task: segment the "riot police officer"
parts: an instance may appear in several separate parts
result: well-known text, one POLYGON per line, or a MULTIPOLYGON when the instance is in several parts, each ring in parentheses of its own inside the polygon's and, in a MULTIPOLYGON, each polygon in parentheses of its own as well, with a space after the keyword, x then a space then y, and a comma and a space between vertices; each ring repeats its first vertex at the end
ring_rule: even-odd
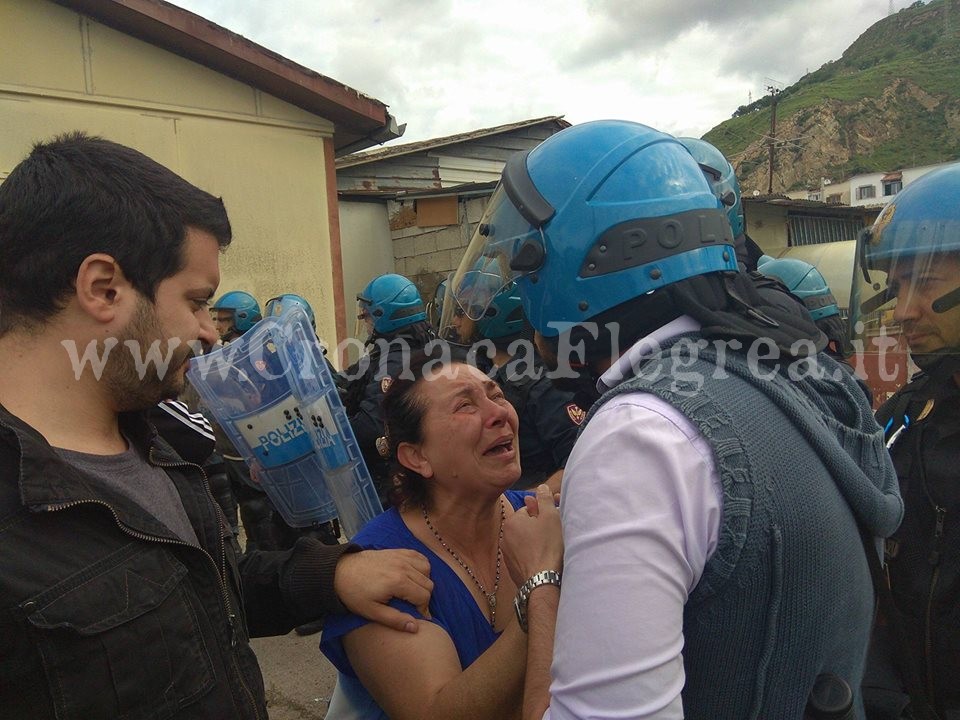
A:
POLYGON ((425 308, 418 289, 412 281, 400 274, 385 274, 372 279, 358 296, 357 335, 366 337, 367 353, 342 374, 344 405, 368 468, 377 486, 382 504, 389 507, 389 466, 380 449, 383 445, 384 425, 381 408, 381 400, 393 377, 400 373, 411 353, 422 348, 436 336, 427 322, 425 308))
POLYGON ((813 265, 802 260, 794 258, 781 258, 777 259, 764 255, 758 260, 758 271, 764 275, 777 278, 782 282, 788 292, 801 301, 816 324, 826 335, 828 343, 824 351, 836 359, 841 360, 849 356, 851 352, 848 325, 842 318, 837 301, 821 272, 813 265))
POLYGON ((244 291, 235 290, 226 293, 217 300, 211 307, 214 317, 215 326, 222 342, 227 343, 240 337, 250 329, 262 318, 259 303, 251 294, 244 291))
MULTIPOLYGON (((245 550, 280 550, 287 545, 283 526, 278 524, 275 518, 276 512, 270 500, 252 477, 249 467, 220 428, 215 426, 218 452, 223 459, 234 497, 238 505, 240 518, 246 537, 245 550)), ((211 307, 216 328, 222 342, 227 344, 241 337, 262 319, 261 308, 254 296, 243 290, 233 290, 222 295, 211 307)))
POLYGON ((801 717, 819 673, 834 673, 853 689, 852 705, 860 715, 859 689, 874 608, 872 580, 860 531, 869 537, 890 535, 901 512, 892 465, 883 453, 883 439, 864 397, 830 357, 816 352, 820 333, 810 320, 765 303, 738 267, 729 220, 696 161, 676 139, 635 122, 601 121, 568 127, 530 151, 512 156, 460 268, 489 257, 517 284, 526 315, 552 365, 562 366, 562 349, 582 346, 585 369, 605 393, 594 405, 565 468, 560 512, 564 543, 562 576, 556 573, 550 546, 542 553, 544 564, 525 562, 515 548, 548 545, 556 511, 549 501, 507 520, 503 555, 520 591, 515 603, 521 625, 529 630, 525 710, 539 717, 548 706, 569 717, 801 717))
MULTIPOLYGON (((914 717, 929 717, 927 707, 944 720, 960 718, 960 547, 960 257, 960 163, 923 176, 894 197, 862 239, 860 256, 873 281, 886 274, 886 300, 894 302, 892 318, 909 345, 910 353, 920 372, 880 407, 876 416, 886 431, 887 441, 898 475, 905 506, 904 522, 885 546, 894 610, 884 614, 886 625, 878 627, 878 643, 885 639, 893 643, 891 654, 900 684, 896 689, 909 693, 914 717)), ((881 305, 874 315, 863 318, 868 326, 889 315, 881 305)))
POLYGON ((742 201, 742 192, 733 167, 720 150, 710 143, 702 139, 678 136, 677 140, 684 145, 698 163, 714 194, 725 208, 727 217, 730 224, 738 264, 741 270, 752 271, 757 270, 757 262, 763 251, 746 233, 746 224, 742 201))

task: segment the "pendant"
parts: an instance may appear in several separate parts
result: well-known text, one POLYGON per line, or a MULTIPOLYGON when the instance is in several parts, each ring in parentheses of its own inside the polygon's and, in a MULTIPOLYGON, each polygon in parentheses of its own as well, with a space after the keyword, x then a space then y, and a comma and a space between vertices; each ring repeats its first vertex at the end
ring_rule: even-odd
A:
POLYGON ((486 596, 491 613, 495 613, 497 606, 497 599, 495 593, 486 596))

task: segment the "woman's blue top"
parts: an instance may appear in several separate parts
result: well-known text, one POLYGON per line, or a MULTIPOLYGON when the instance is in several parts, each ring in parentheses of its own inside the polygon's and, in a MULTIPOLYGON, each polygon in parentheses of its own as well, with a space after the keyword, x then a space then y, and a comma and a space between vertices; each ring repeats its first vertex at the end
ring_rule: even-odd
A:
MULTIPOLYGON (((498 637, 487 616, 479 607, 470 590, 447 563, 412 534, 396 509, 390 509, 367 523, 351 541, 365 549, 410 549, 418 551, 428 559, 434 587, 429 604, 430 621, 444 629, 453 641, 463 669, 473 663, 498 637)), ((331 711, 346 701, 352 706, 352 713, 341 707, 337 717, 366 718, 372 719, 386 717, 359 682, 341 642, 345 635, 371 621, 354 614, 327 617, 319 647, 340 673, 338 693, 341 697, 334 699, 331 711)), ((532 493, 507 490, 505 496, 515 510, 524 506, 523 497, 532 493)), ((390 605, 419 619, 425 619, 409 602, 393 599, 390 605)))

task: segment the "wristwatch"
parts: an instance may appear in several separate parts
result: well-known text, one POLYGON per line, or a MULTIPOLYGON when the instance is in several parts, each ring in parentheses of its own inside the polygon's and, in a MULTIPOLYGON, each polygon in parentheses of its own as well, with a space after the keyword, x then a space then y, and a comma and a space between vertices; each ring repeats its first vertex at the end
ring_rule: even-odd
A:
POLYGON ((561 576, 559 572, 552 570, 546 570, 536 573, 531 577, 519 588, 514 600, 514 606, 519 625, 524 632, 528 632, 527 615, 527 608, 529 596, 532 590, 542 585, 549 584, 555 585, 559 588, 561 584, 561 576))

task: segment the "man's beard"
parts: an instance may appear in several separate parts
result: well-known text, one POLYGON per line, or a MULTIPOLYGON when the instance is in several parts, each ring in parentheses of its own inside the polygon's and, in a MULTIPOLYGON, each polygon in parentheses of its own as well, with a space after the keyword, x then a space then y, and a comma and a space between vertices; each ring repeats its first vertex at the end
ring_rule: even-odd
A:
POLYGON ((119 342, 111 354, 103 377, 120 412, 147 409, 165 399, 173 399, 179 396, 186 384, 185 376, 179 371, 185 361, 195 354, 189 346, 181 343, 170 352, 169 348, 177 342, 172 339, 166 339, 153 305, 145 299, 139 299, 137 309, 133 318, 118 338, 119 342), (145 364, 142 359, 148 352, 152 344, 159 340, 158 348, 162 357, 171 356, 166 368, 151 361, 145 364))

